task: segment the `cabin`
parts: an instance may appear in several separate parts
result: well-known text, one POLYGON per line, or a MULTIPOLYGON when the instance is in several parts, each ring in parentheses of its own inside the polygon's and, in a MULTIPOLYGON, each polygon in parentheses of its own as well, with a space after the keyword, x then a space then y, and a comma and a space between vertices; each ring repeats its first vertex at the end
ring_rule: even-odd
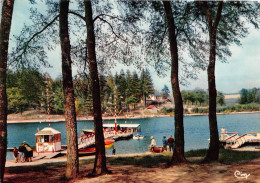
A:
POLYGON ((39 131, 35 134, 36 138, 36 152, 56 152, 61 150, 61 132, 58 131, 50 127, 45 127, 45 128, 39 131))
MULTIPOLYGON (((134 133, 140 131, 141 131, 140 124, 117 124, 117 130, 118 130, 134 133)), ((103 128, 106 130, 113 130, 115 129, 115 125, 114 123, 112 124, 103 124, 103 128)))

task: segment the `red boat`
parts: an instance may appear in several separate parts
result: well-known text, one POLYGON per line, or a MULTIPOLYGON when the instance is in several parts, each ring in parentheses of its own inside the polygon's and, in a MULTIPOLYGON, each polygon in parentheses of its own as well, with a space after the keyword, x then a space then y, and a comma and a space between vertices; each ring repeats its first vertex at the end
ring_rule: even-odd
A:
MULTIPOLYGON (((78 154, 80 155, 84 155, 95 154, 96 150, 96 148, 94 147, 87 147, 85 148, 79 149, 78 154)), ((107 149, 113 146, 114 142, 114 140, 105 140, 105 148, 107 149)))

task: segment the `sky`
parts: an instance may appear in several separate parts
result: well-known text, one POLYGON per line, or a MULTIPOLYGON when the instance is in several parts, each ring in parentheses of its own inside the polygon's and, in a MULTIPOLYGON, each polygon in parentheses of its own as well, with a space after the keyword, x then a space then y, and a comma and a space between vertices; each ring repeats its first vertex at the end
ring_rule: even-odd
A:
MULTIPOLYGON (((232 56, 227 58, 228 63, 222 63, 217 60, 216 67, 216 84, 217 90, 226 93, 237 93, 243 88, 249 89, 255 87, 260 87, 260 74, 259 70, 260 66, 260 31, 250 27, 249 31, 249 35, 245 38, 241 40, 242 46, 231 45, 232 56)), ((11 34, 11 39, 13 34, 18 34, 21 29, 26 22, 30 22, 29 19, 29 6, 27 0, 16 0, 15 2, 12 25, 11 34)), ((41 68, 42 72, 47 72, 54 78, 61 76, 61 59, 60 48, 59 46, 53 51, 48 53, 49 63, 54 67, 49 69, 41 68)), ((207 89, 207 75, 206 71, 201 71, 199 75, 197 80, 188 80, 190 84, 185 86, 181 86, 181 90, 191 90, 196 88, 207 89)), ((171 89, 170 76, 170 70, 165 73, 167 77, 162 78, 157 75, 153 68, 149 68, 151 73, 154 84, 155 89, 159 91, 166 85, 171 89)), ((128 67, 121 65, 117 65, 119 66, 113 69, 112 73, 119 72, 122 68, 126 71, 128 68, 132 71, 137 70, 133 67, 128 67)), ((14 43, 11 40, 10 45, 11 48, 14 43)), ((73 71, 75 75, 75 67, 73 71)))

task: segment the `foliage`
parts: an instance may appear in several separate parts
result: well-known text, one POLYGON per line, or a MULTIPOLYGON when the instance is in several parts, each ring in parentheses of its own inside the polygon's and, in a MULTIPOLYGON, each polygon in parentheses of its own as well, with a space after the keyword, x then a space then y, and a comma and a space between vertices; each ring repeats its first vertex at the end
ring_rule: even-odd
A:
MULTIPOLYGON (((204 105, 208 105, 208 92, 204 91, 206 90, 198 89, 194 89, 196 90, 188 91, 182 91, 182 95, 184 103, 184 104, 189 105, 189 104, 193 105, 196 104, 201 106, 204 105)), ((217 100, 217 104, 222 105, 220 106, 225 105, 225 98, 223 93, 222 92, 218 92, 217 100)))
POLYGON ((209 109, 207 108, 198 108, 196 107, 192 109, 191 112, 194 113, 208 113, 209 111, 209 109))
POLYGON ((30 107, 37 108, 35 107, 40 107, 41 103, 42 95, 42 93, 44 89, 44 80, 42 74, 41 74, 36 70, 20 70, 15 72, 9 71, 7 74, 7 86, 9 106, 9 112, 22 112, 25 108, 30 107))
POLYGON ((244 89, 240 90, 240 96, 239 103, 242 104, 257 103, 259 103, 260 105, 260 88, 254 88, 250 89, 244 89))
POLYGON ((7 89, 8 101, 9 99, 8 107, 8 111, 9 113, 14 112, 16 113, 21 112, 21 114, 24 110, 24 109, 28 107, 28 105, 26 101, 24 96, 20 93, 23 93, 20 91, 22 90, 17 87, 11 87, 13 88, 9 88, 7 89))
POLYGON ((221 113, 221 112, 225 113, 234 112, 252 111, 260 111, 260 104, 252 103, 250 104, 245 104, 243 105, 241 104, 230 106, 217 108, 217 112, 221 113))
POLYGON ((166 114, 173 113, 174 113, 174 108, 170 107, 171 108, 162 107, 164 108, 160 109, 160 113, 166 114))
POLYGON ((165 100, 169 95, 170 93, 170 91, 167 85, 164 85, 164 88, 162 90, 162 95, 165 100))

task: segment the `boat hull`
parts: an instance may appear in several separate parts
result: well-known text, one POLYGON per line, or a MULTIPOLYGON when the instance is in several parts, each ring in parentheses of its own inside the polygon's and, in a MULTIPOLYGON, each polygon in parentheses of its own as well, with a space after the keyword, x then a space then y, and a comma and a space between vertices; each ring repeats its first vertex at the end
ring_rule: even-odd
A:
MULTIPOLYGON (((86 147, 88 148, 79 149, 78 154, 81 155, 86 155, 95 154, 96 150, 96 148, 94 147, 86 147)), ((105 140, 105 148, 107 149, 113 146, 114 144, 114 140, 105 140)))

